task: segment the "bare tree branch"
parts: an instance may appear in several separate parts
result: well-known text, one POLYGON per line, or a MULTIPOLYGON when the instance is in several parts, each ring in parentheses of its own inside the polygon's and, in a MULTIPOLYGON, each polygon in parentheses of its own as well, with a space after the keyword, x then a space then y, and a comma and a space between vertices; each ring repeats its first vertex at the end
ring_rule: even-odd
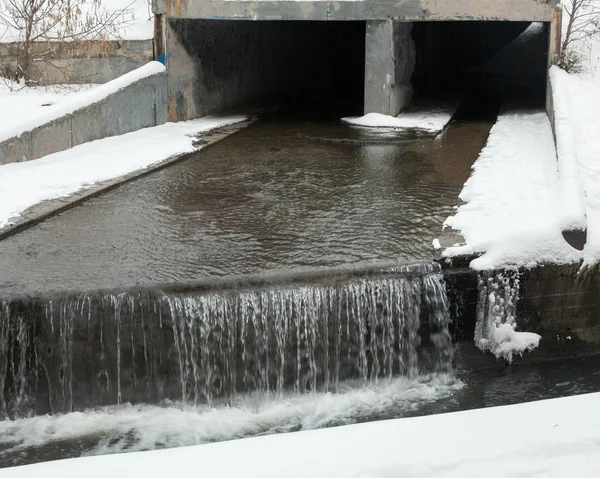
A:
POLYGON ((6 32, 11 32, 16 38, 19 48, 18 60, 12 76, 23 80, 27 83, 32 81, 32 66, 35 62, 48 61, 48 55, 44 53, 35 53, 40 49, 34 45, 42 42, 77 43, 89 41, 104 42, 120 38, 123 30, 128 24, 132 15, 134 2, 130 1, 124 7, 114 11, 107 11, 102 4, 102 0, 0 0, 0 28, 4 27, 6 32))
POLYGON ((559 65, 567 71, 572 71, 581 70, 581 64, 582 60, 581 55, 577 50, 578 46, 594 37, 600 36, 600 7, 592 0, 564 0, 563 9, 567 16, 567 25, 562 42, 561 49, 561 59, 559 65))

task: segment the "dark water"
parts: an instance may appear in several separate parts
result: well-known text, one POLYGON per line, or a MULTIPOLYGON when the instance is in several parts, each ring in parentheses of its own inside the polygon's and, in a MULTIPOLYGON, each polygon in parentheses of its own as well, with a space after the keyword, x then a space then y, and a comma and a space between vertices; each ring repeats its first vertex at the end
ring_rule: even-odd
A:
POLYGON ((349 382, 347 390, 332 394, 287 395, 282 397, 252 396, 241 397, 233 406, 199 407, 184 407, 176 403, 166 403, 161 406, 132 406, 124 405, 64 415, 35 417, 14 422, 0 421, 0 468, 63 458, 184 446, 268 434, 321 428, 384 419, 410 417, 556 398, 600 391, 600 358, 591 357, 538 364, 495 368, 474 373, 464 372, 457 374, 458 378, 424 376, 411 380, 401 378, 361 387, 349 382))
POLYGON ((183 162, 102 195, 0 243, 0 290, 6 295, 53 290, 83 290, 186 281, 211 276, 254 273, 276 269, 324 266, 385 260, 402 261, 430 259, 433 255, 431 241, 440 233, 443 222, 450 213, 475 158, 485 142, 493 120, 465 118, 454 122, 441 138, 407 136, 391 132, 374 133, 334 123, 313 123, 295 120, 263 120, 183 162))

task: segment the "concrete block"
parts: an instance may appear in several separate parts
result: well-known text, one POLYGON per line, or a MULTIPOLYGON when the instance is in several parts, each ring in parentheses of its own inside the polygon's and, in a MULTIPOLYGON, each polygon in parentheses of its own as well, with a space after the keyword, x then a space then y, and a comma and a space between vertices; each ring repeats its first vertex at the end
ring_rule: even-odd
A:
POLYGON ((367 21, 365 43, 365 93, 364 114, 373 112, 395 116, 410 103, 412 96, 412 90, 410 80, 415 67, 416 56, 414 43, 410 35, 411 24, 387 20, 383 21, 367 21))

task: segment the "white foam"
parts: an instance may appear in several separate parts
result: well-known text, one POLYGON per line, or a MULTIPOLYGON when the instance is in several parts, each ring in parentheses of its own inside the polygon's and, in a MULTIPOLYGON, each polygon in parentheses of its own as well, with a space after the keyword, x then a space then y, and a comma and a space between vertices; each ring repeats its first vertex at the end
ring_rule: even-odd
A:
POLYGON ((447 376, 423 376, 416 380, 398 378, 355 389, 353 383, 346 383, 340 393, 322 393, 302 395, 290 394, 278 398, 262 395, 247 395, 239 397, 232 405, 185 407, 177 403, 168 403, 161 406, 139 405, 125 405, 53 416, 47 415, 23 419, 0 421, 0 449, 15 451, 70 440, 89 440, 97 445, 86 455, 94 455, 186 446, 253 436, 342 425, 392 416, 397 417, 418 409, 424 405, 449 396, 462 387, 462 382, 447 376))

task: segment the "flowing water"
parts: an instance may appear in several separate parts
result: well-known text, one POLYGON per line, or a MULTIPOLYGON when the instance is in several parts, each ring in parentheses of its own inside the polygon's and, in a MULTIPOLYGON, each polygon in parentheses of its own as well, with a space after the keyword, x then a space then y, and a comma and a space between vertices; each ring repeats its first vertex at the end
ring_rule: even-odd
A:
MULTIPOLYGON (((227 140, 176 165, 102 195, 0 243, 0 416, 0 467, 60 458, 183 446, 260 435, 514 403, 600 390, 600 377, 589 359, 556 363, 453 372, 449 305, 444 278, 433 258, 431 244, 449 213, 494 120, 459 116, 439 139, 381 131, 376 135, 337 124, 262 121, 227 140)), ((478 338, 485 338, 492 324, 514 322, 519 280, 490 277, 480 281, 478 338)))
POLYGON ((210 403, 217 398, 235 399, 237 392, 275 393, 337 390, 341 380, 352 379, 365 383, 401 376, 416 377, 420 371, 449 372, 452 348, 448 327, 450 317, 443 277, 435 263, 390 268, 376 277, 345 277, 327 282, 272 285, 260 288, 183 292, 146 291, 113 293, 107 292, 41 299, 19 299, 1 304, 0 317, 0 413, 16 416, 49 412, 67 412, 85 407, 127 402, 155 403, 167 399, 180 401, 184 404, 210 403))
POLYGON ((43 293, 53 290, 98 290, 192 281, 204 278, 251 274, 288 269, 306 269, 382 261, 430 261, 434 256, 432 241, 441 231, 441 225, 449 214, 493 123, 493 118, 458 117, 440 138, 380 131, 376 134, 340 124, 264 119, 178 164, 122 186, 0 242, 0 288, 2 296, 43 293))

